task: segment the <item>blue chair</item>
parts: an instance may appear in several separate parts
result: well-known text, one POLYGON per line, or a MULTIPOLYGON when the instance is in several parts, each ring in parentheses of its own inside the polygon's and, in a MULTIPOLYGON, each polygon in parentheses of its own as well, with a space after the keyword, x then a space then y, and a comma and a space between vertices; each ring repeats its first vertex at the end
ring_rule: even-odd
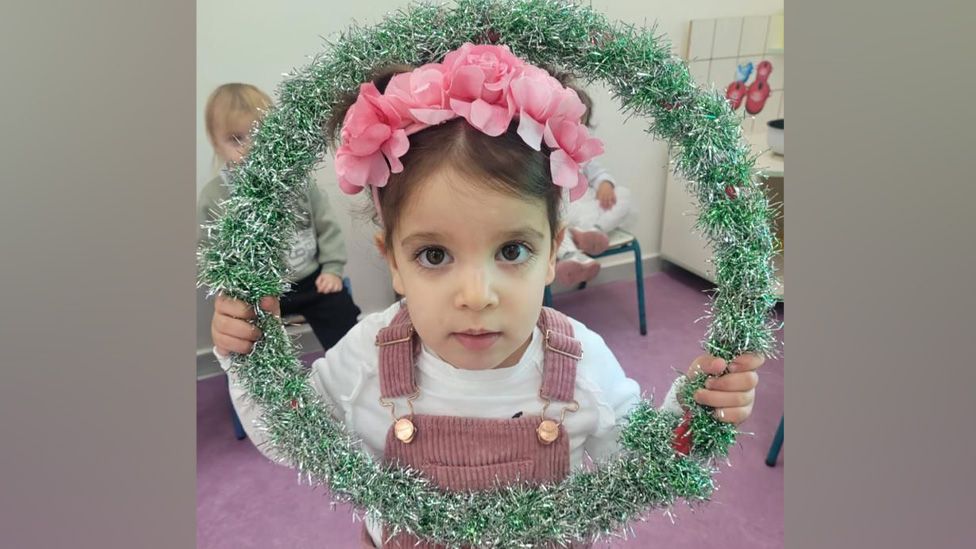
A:
POLYGON ((232 402, 230 404, 230 410, 233 426, 235 436, 237 440, 243 440, 247 436, 245 431, 237 414, 232 402))
MULTIPOLYGON (((634 256, 635 276, 635 282, 637 294, 639 326, 641 336, 647 334, 646 323, 644 281, 640 247, 638 239, 632 234, 621 229, 615 229, 609 233, 609 248, 599 255, 589 256, 595 259, 619 254, 632 252, 634 256)), ((543 304, 548 307, 552 307, 552 294, 550 286, 546 286, 544 293, 544 299, 543 304)), ((586 288, 586 282, 579 284, 578 289, 586 288)))
MULTIPOLYGON (((230 406, 230 412, 235 436, 237 440, 242 440, 247 436, 239 418, 231 401, 230 406)), ((300 315, 291 315, 283 319, 283 322, 286 326, 286 330, 291 327, 299 326, 305 323, 305 319, 300 315)), ((343 287, 351 296, 351 280, 347 277, 343 277, 343 287)))
POLYGON ((784 435, 784 423, 785 415, 781 416, 781 420, 774 438, 765 460, 766 465, 771 467, 775 466, 779 454, 783 443, 784 435))

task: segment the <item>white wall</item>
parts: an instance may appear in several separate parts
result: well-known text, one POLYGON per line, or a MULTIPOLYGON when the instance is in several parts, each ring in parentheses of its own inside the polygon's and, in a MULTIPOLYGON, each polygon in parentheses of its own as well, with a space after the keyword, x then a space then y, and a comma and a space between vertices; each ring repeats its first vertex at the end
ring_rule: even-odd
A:
MULTIPOLYGON (((251 0, 197 0, 197 103, 198 107, 197 142, 197 190, 214 175, 213 153, 206 136, 203 111, 207 96, 217 85, 232 81, 252 82, 273 96, 282 74, 306 66, 310 56, 323 49, 322 37, 332 37, 354 21, 366 25, 375 23, 386 13, 404 5, 404 0, 371 0, 356 2, 289 0, 278 2, 251 0)), ((590 88, 595 104, 594 119, 597 135, 605 141, 607 151, 600 161, 632 189, 640 212, 634 230, 647 256, 659 252, 664 189, 668 164, 666 146, 643 132, 645 122, 636 118, 626 123, 606 88, 595 86, 590 88)), ((669 36, 677 55, 684 52, 691 19, 772 14, 783 9, 783 0, 694 0, 649 2, 645 0, 592 0, 592 6, 614 20, 649 27, 657 21, 657 34, 669 36)), ((349 258, 347 273, 353 281, 355 299, 366 312, 378 310, 392 302, 387 272, 370 243, 371 227, 350 217, 353 202, 338 190, 330 164, 317 170, 317 179, 321 187, 327 190, 346 233, 349 258)))

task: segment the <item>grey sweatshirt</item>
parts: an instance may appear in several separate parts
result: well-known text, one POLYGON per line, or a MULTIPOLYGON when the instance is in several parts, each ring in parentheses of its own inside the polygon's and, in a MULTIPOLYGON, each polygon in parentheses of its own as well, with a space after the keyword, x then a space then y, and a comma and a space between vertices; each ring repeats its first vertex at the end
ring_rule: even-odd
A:
MULTIPOLYGON (((313 180, 308 187, 308 194, 302 205, 307 214, 299 223, 294 244, 286 259, 289 267, 289 280, 297 281, 314 273, 320 264, 323 273, 328 272, 341 277, 347 257, 343 235, 329 203, 327 195, 321 191, 313 180)), ((210 236, 201 228, 202 223, 210 223, 216 219, 219 203, 229 197, 228 174, 226 170, 221 170, 220 175, 207 183, 200 192, 197 203, 198 244, 205 244, 210 236)))

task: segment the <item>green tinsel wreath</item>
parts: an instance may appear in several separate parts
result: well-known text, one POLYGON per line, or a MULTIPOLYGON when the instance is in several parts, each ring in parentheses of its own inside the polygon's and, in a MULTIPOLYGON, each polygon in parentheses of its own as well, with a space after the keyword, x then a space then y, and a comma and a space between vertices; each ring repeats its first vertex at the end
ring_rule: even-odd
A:
MULTIPOLYGON (((200 250, 201 281, 213 295, 220 292, 256 305, 262 296, 279 295, 288 289, 284 257, 299 214, 298 198, 304 193, 309 173, 326 155, 326 142, 322 127, 339 98, 365 81, 375 66, 390 63, 422 64, 436 61, 465 42, 506 44, 517 55, 533 63, 555 67, 610 86, 625 111, 652 121, 647 131, 670 142, 676 173, 685 178, 701 209, 697 227, 713 244, 717 286, 705 316, 711 318, 704 343, 705 351, 728 360, 744 352, 773 356, 773 255, 778 245, 769 223, 774 213, 761 187, 750 150, 741 137, 740 121, 718 92, 697 88, 683 62, 671 54, 669 43, 645 30, 613 23, 586 6, 555 0, 459 0, 454 8, 415 3, 371 27, 353 27, 302 70, 288 77, 278 88, 278 105, 254 132, 251 152, 232 176, 234 186, 223 216, 211 226, 210 248, 200 250)), ((311 484, 327 484, 335 498, 349 502, 388 525, 449 546, 526 547, 545 542, 565 543, 613 532, 652 508, 672 505, 678 498, 691 502, 707 500, 712 492, 715 457, 725 456, 736 435, 735 427, 718 421, 690 397, 706 380, 702 374, 686 383, 681 393, 691 409, 692 453, 678 456, 670 444, 680 417, 656 410, 648 400, 641 401, 622 424, 619 455, 594 469, 577 471, 558 484, 532 487, 517 485, 470 493, 443 493, 415 471, 388 467, 369 456, 312 389, 278 318, 261 312, 257 322, 265 335, 250 354, 234 356, 232 368, 252 398, 263 408, 262 419, 277 456, 299 469, 311 484)))

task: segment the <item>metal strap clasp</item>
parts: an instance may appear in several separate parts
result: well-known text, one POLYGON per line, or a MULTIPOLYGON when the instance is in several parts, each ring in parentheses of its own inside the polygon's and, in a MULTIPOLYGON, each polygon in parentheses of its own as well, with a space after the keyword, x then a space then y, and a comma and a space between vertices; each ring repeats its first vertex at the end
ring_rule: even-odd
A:
POLYGON ((559 427, 564 421, 567 412, 575 412, 579 410, 579 404, 574 398, 569 405, 563 407, 558 422, 550 419, 546 418, 546 412, 551 402, 551 400, 543 396, 540 388, 539 396, 544 402, 542 413, 542 420, 536 430, 540 442, 547 445, 558 439, 559 435, 559 427))
POLYGON ((380 341, 379 334, 377 336, 375 341, 375 345, 380 347, 385 346, 407 342, 413 338, 414 330, 412 325, 408 328, 409 330, 408 335, 400 339, 389 341, 384 342, 380 341))
POLYGON ((551 329, 547 329, 545 335, 545 347, 549 350, 558 354, 572 358, 576 360, 581 360, 582 354, 582 349, 579 355, 575 355, 559 349, 554 348, 550 343, 550 337, 552 333, 553 333, 551 329))
POLYGON ((395 411, 395 404, 392 400, 388 400, 381 397, 379 400, 382 406, 389 408, 394 424, 393 428, 396 438, 407 445, 412 442, 417 432, 417 428, 410 418, 414 415, 413 402, 419 395, 419 389, 411 395, 407 397, 407 402, 409 410, 408 416, 397 417, 395 411))

